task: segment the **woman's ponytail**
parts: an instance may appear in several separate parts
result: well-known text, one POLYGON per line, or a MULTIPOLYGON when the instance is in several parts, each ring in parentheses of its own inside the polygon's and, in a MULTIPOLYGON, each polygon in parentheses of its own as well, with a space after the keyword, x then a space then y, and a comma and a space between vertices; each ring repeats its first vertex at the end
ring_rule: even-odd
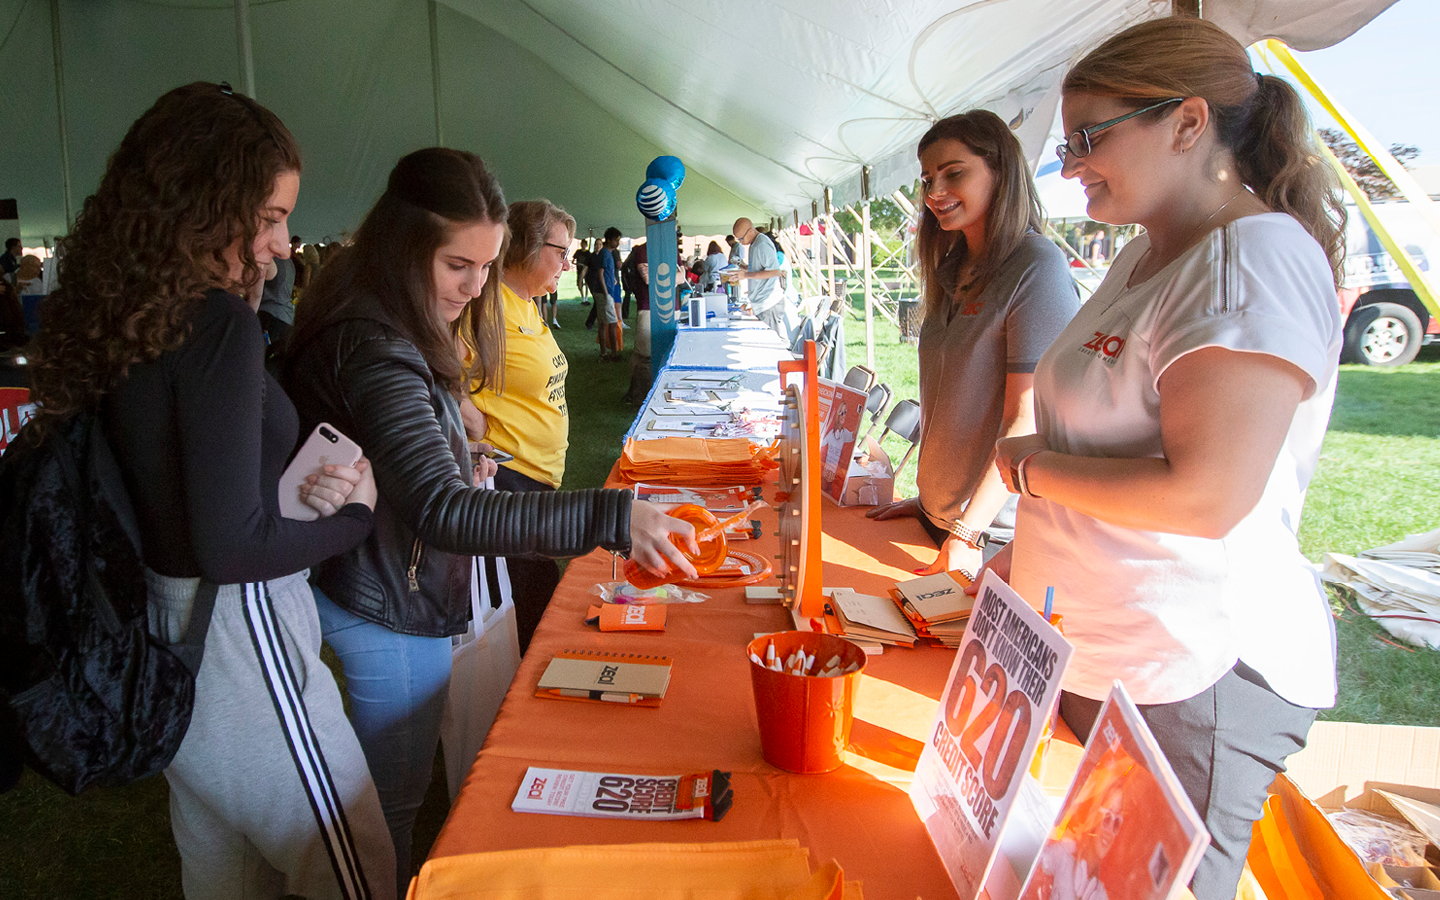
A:
POLYGON ((1243 47, 1219 26, 1202 19, 1171 17, 1142 22, 1106 40, 1067 72, 1062 89, 1067 93, 1090 93, 1134 102, 1137 107, 1168 97, 1201 97, 1208 103, 1219 142, 1233 152, 1241 181, 1271 208, 1292 215, 1322 247, 1329 258, 1337 287, 1342 275, 1345 213, 1335 175, 1321 156, 1303 104, 1292 86, 1276 76, 1257 76, 1243 47))
POLYGON ((1285 212, 1299 221, 1327 253, 1338 287, 1342 277, 1345 213, 1336 177, 1315 146, 1315 136, 1302 101, 1294 88, 1281 78, 1262 75, 1247 117, 1232 148, 1241 179, 1272 209, 1285 212))

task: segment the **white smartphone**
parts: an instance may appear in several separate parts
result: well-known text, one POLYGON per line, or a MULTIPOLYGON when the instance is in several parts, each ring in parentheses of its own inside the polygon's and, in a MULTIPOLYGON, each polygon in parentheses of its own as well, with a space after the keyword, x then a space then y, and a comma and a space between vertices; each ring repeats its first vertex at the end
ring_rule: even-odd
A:
POLYGON ((298 520, 311 521, 319 518, 319 512, 305 503, 299 496, 298 489, 310 474, 322 474, 324 466, 333 464, 353 467, 363 455, 360 447, 329 424, 321 422, 314 430, 287 467, 279 480, 279 508, 283 517, 298 520))

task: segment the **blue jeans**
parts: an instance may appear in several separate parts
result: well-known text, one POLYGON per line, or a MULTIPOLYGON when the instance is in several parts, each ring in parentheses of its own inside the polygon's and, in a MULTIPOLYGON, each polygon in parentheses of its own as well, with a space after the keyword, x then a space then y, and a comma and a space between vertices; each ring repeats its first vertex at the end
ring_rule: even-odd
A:
POLYGON ((325 642, 329 643, 341 662, 351 703, 352 723, 372 775, 395 849, 399 896, 405 896, 411 876, 411 842, 414 822, 431 780, 433 764, 439 740, 443 707, 448 693, 452 656, 452 639, 405 635, 345 611, 312 586, 325 642))

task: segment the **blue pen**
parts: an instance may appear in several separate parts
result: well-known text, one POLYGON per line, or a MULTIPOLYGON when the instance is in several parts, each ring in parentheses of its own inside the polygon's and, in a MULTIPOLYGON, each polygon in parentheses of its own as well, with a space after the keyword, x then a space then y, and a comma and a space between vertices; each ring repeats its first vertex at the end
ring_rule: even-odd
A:
POLYGON ((1054 586, 1048 586, 1046 592, 1046 596, 1044 610, 1044 617, 1047 624, 1052 623, 1052 615, 1054 596, 1054 586))

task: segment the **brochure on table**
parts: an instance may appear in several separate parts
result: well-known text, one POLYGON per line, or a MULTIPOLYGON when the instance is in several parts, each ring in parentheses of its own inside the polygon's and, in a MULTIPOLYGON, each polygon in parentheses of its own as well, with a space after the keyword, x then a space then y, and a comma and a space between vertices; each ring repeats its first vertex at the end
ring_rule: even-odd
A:
POLYGON ((1112 900, 1158 900, 1175 897, 1189 881, 1210 837, 1136 707, 1117 680, 1098 717, 1089 743, 1061 809, 1021 895, 1022 900, 1103 897, 1112 900))
POLYGON ((867 398, 866 392, 822 378, 818 380, 819 418, 821 424, 821 486, 824 493, 832 500, 843 505, 846 481, 853 460, 857 437, 860 431, 867 398))
POLYGON ((1073 648, 1060 633, 995 574, 987 570, 942 697, 939 710, 916 769, 910 795, 961 900, 975 900, 985 888, 993 900, 1015 900, 1021 879, 1008 872, 986 883, 1001 853, 1001 837, 1056 701, 1073 648))
POLYGON ((779 426, 760 426, 748 431, 744 423, 764 423, 773 418, 778 424, 781 384, 775 372, 745 372, 707 369, 665 368, 658 376, 649 396, 626 437, 642 440, 679 435, 707 437, 745 436, 760 444, 769 444, 779 426))

